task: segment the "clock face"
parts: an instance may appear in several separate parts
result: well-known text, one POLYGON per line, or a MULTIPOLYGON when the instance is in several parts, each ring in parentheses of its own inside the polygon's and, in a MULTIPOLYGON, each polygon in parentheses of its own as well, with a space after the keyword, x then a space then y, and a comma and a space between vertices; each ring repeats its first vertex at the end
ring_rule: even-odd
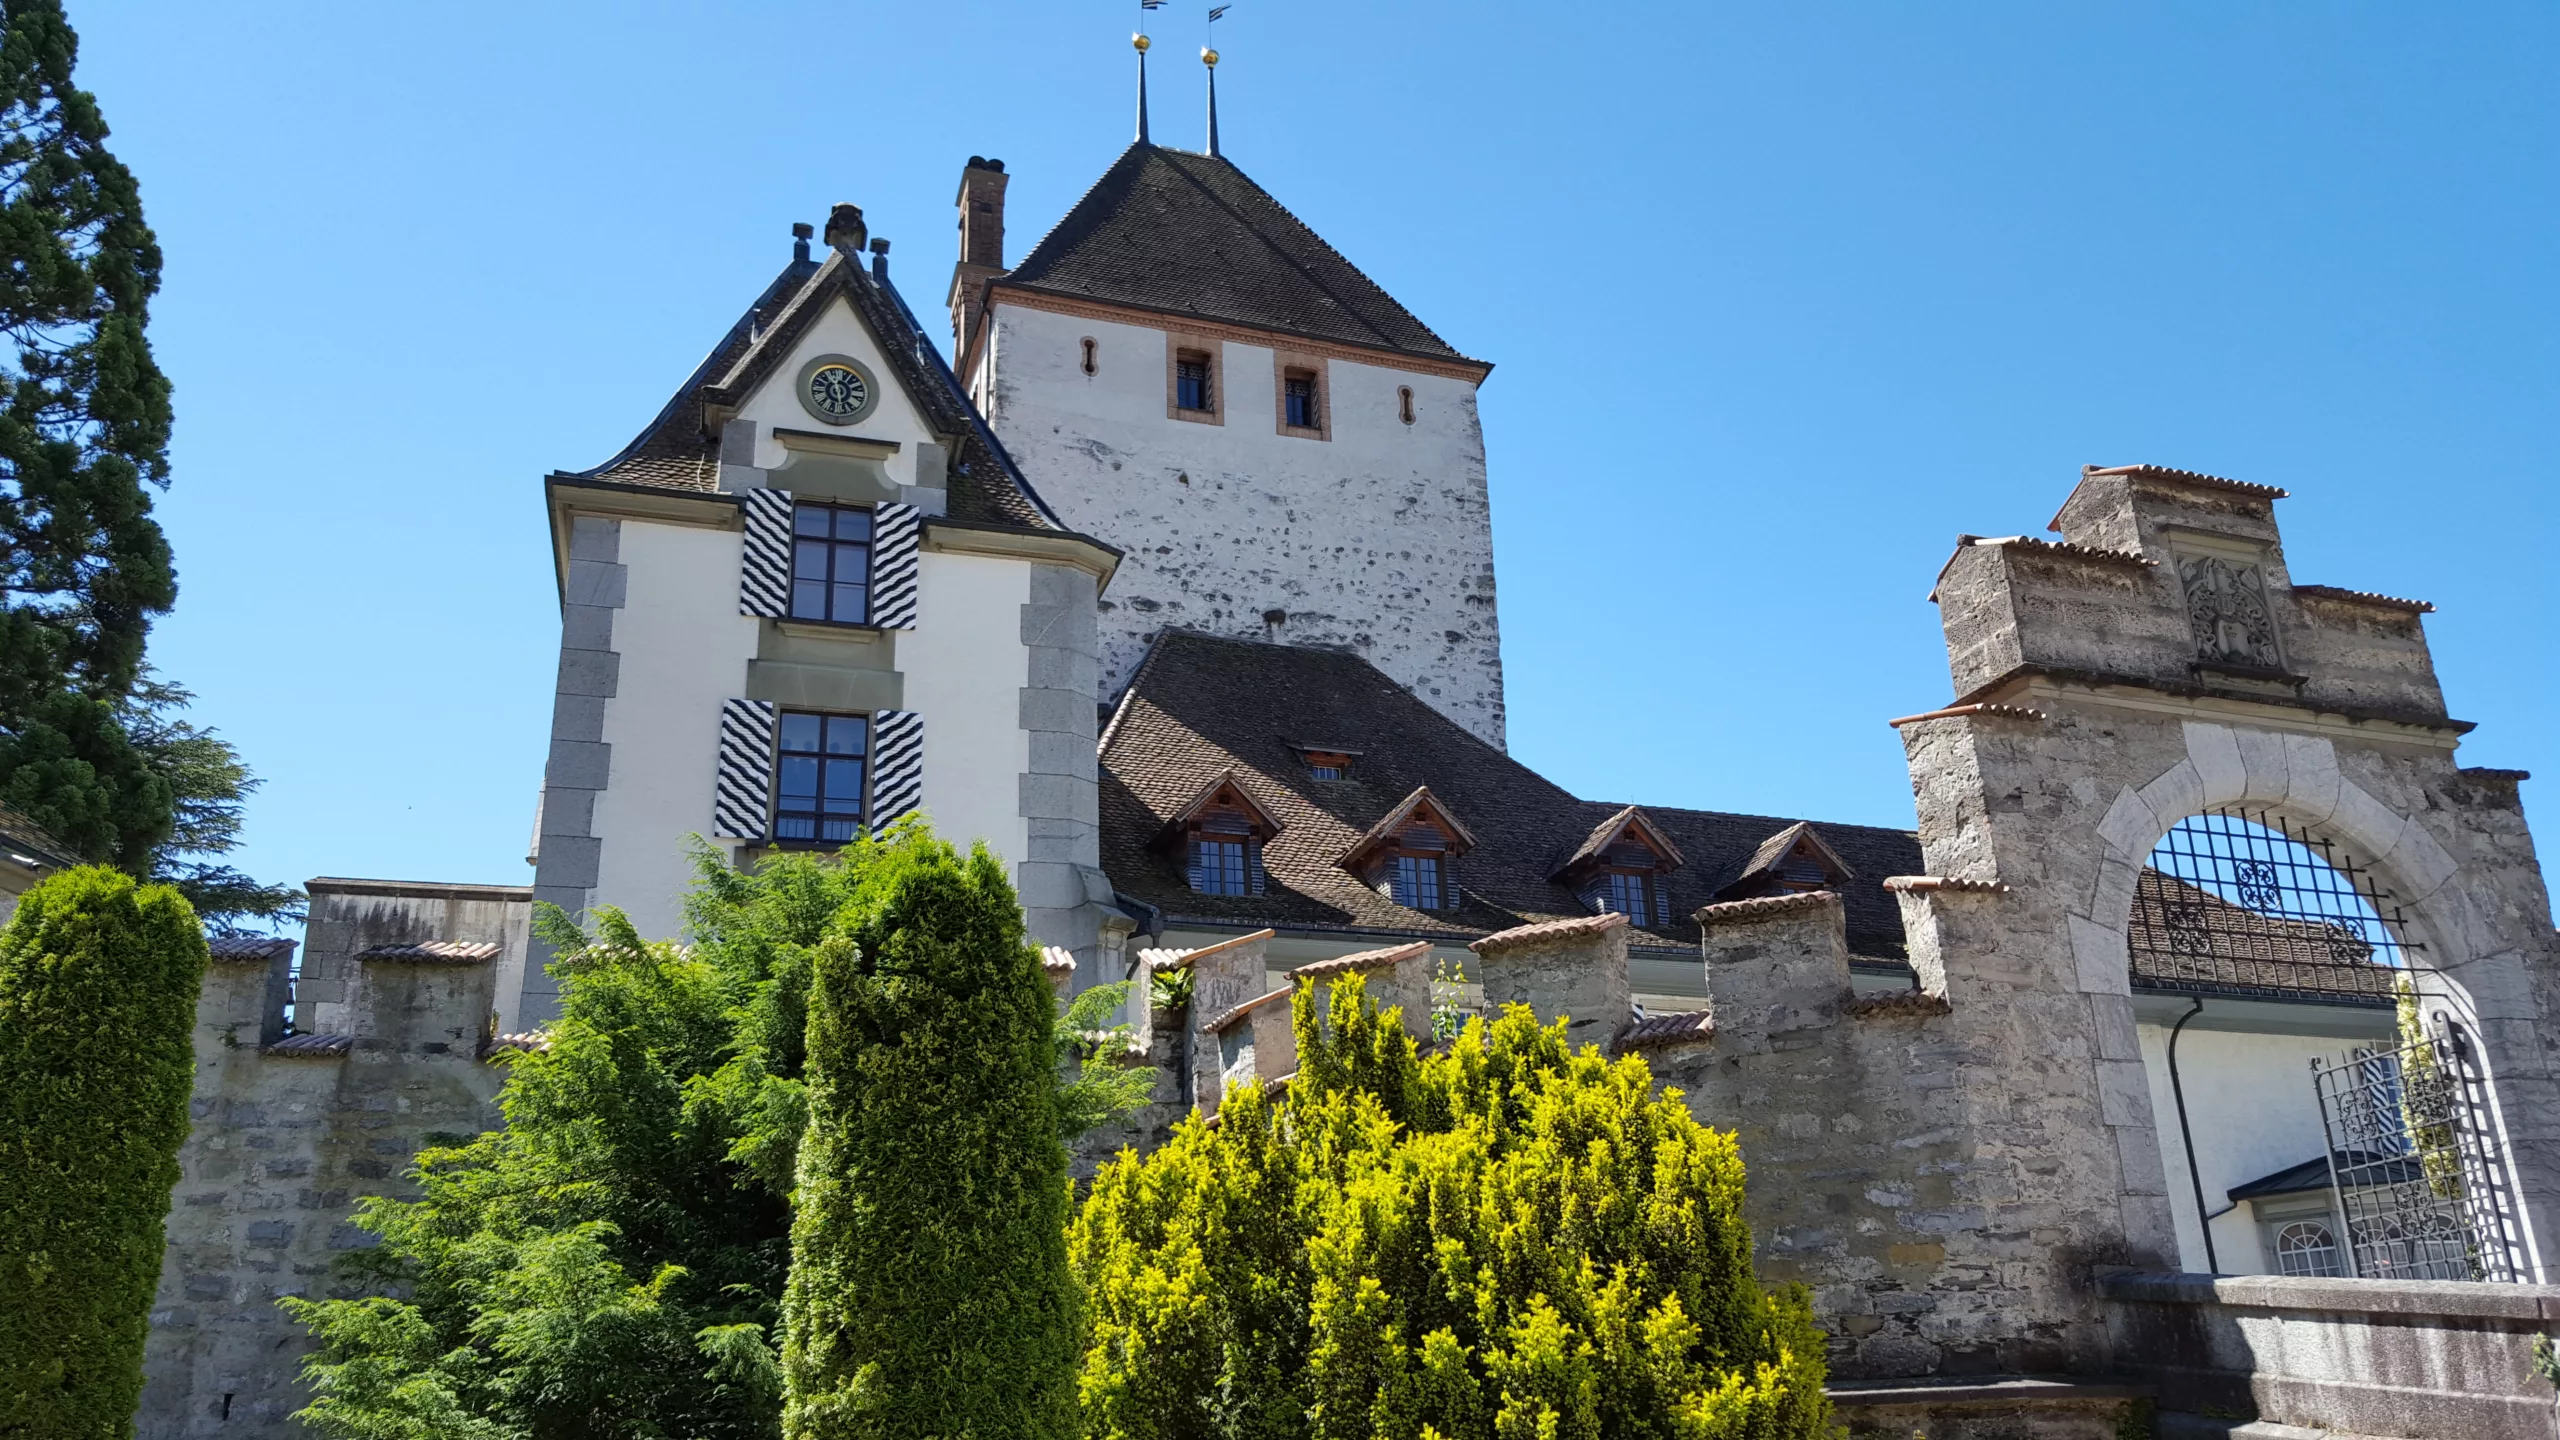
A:
POLYGON ((821 415, 837 421, 850 421, 866 409, 870 400, 870 388, 864 377, 852 367, 842 364, 823 364, 812 370, 805 383, 808 404, 821 415))

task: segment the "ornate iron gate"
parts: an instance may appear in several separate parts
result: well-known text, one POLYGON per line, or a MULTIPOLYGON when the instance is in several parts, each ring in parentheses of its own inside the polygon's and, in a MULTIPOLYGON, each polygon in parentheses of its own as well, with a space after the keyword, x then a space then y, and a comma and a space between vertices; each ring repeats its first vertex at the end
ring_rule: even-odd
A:
POLYGON ((2434 1034, 2396 1045, 2358 1049, 2335 1063, 2314 1062, 2314 1080, 2327 1136, 2334 1198, 2344 1228, 2346 1273, 2360 1277, 2515 1282, 2522 1279, 2520 1223, 2503 1146, 2495 1131, 2475 1046, 2460 1025, 2440 1019, 2434 1034))

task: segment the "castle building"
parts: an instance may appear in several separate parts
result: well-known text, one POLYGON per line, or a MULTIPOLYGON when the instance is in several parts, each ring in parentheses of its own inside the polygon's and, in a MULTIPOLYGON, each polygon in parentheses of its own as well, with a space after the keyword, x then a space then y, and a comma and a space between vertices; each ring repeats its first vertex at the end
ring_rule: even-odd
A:
MULTIPOLYGON (((2547 1282, 2560 1268, 2560 952, 2513 772, 2463 767, 2416 602, 2292 579, 2268 486, 2157 466, 2086 467, 2043 538, 1961 536, 1936 582, 1953 694, 1898 719, 1918 809, 1910 830, 1576 797, 1507 753, 1484 448, 1475 397, 1491 368, 1446 343, 1218 152, 1149 141, 1140 137, 1017 264, 1006 266, 1003 165, 974 157, 962 170, 949 365, 852 205, 838 205, 619 454, 544 480, 563 625, 531 887, 320 880, 298 972, 283 941, 221 946, 199 1016, 197 1097, 148 1354, 145 1437, 284 1435, 305 1347, 272 1300, 327 1290, 354 1198, 387 1191, 428 1136, 496 1123, 493 1053, 531 1045, 558 1005, 528 910, 622 908, 646 934, 676 935, 698 845, 723 864, 839 845, 917 814, 1011 866, 1031 933, 1073 987, 1133 978, 1131 1019, 1165 1074, 1136 1144, 1241 1083, 1285 1085, 1295 1067, 1288 998, 1361 970, 1414 1027, 1515 1001, 1615 1054, 1639 1053, 1713 1125, 1740 1133, 1761 1276, 1810 1285, 1838 1378, 1949 1384, 1960 1408, 1981 1374, 2097 1376, 2159 1367, 2200 1397, 2382 1433, 2492 1433, 2482 1414, 2546 1424, 2548 1394, 2466 1395, 2481 1374, 2519 1375, 2548 1299, 2456 1302, 2444 1286, 2385 1304, 2263 1288, 2238 1320, 2193 1274, 2547 1282), (2429 1336, 2386 1387, 2285 1366, 2379 1345, 2348 1311, 2429 1336), (1191 972, 1188 1009, 1151 1011, 1153 975, 1191 972), (2251 1347, 2265 1320, 2322 1339, 2251 1347)), ((2061 1387, 2052 1416, 2001 1433, 2085 1435, 2131 1391, 2061 1387)), ((1955 1432, 1914 1390, 1866 1391, 1865 1433, 1955 1432)))

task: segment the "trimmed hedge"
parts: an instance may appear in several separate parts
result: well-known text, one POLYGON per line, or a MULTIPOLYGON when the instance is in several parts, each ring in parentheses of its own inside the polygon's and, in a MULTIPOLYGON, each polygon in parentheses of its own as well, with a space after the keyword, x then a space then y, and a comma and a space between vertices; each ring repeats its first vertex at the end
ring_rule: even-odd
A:
POLYGON ((148 1316, 162 1263, 164 1219, 188 1122, 193 1066, 191 1035, 208 950, 192 908, 169 886, 140 886, 117 870, 86 866, 50 877, 26 893, 0 936, 0 1418, 0 1433, 58 1440, 118 1440, 133 1434, 148 1316))
POLYGON ((809 1003, 806 1073, 809 1120, 799 1159, 790 1275, 785 1295, 785 1435, 793 1440, 1061 1440, 1076 1431, 1077 1294, 1064 1253, 1070 1182, 1060 1130, 1053 1000, 1001 864, 981 845, 965 858, 913 828, 893 838, 852 907, 848 931, 818 948, 809 1003))

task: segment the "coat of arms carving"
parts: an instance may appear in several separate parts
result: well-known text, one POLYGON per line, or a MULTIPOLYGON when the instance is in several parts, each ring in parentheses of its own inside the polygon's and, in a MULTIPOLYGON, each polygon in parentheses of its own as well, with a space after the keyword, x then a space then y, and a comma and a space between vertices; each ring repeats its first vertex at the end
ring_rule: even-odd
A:
POLYGON ((2209 663, 2269 669, 2281 668, 2282 663, 2260 564, 2207 555, 2182 557, 2178 565, 2199 658, 2209 663))

